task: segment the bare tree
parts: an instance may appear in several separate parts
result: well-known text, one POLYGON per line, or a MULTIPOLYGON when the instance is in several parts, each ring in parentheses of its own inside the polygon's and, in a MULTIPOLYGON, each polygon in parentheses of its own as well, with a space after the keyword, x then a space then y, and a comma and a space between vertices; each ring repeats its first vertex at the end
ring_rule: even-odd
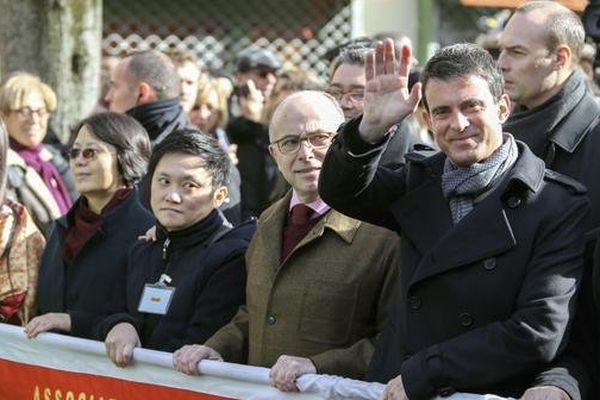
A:
POLYGON ((58 98, 58 108, 50 122, 63 142, 69 138, 69 128, 77 121, 89 113, 99 97, 99 78, 101 51, 102 19, 102 0, 0 0, 0 75, 4 77, 8 73, 15 71, 26 71, 38 75, 55 90, 58 98))

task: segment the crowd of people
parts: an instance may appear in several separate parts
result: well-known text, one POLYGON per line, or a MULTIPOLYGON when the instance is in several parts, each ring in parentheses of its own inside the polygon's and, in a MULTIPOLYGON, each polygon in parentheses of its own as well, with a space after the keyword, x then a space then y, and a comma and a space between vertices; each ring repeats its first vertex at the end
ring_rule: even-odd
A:
POLYGON ((106 60, 104 93, 94 112, 75 127, 67 144, 62 144, 47 123, 60 100, 42 79, 22 71, 7 75, 0 88, 0 321, 23 326, 28 338, 49 331, 104 341, 108 357, 119 367, 130 365, 136 346, 172 352, 174 368, 189 375, 199 375, 198 361, 209 359, 270 367, 273 386, 285 392, 297 391, 296 378, 311 372, 386 383, 385 400, 428 399, 457 392, 489 393, 526 400, 585 400, 599 397, 599 272, 600 182, 593 171, 600 170, 600 107, 584 69, 585 30, 579 16, 557 2, 538 0, 517 7, 498 37, 498 51, 492 53, 476 44, 457 44, 442 48, 420 69, 407 37, 361 38, 331 52, 328 83, 301 69, 289 69, 269 50, 251 47, 239 54, 235 80, 200 69, 194 55, 150 50, 106 60))

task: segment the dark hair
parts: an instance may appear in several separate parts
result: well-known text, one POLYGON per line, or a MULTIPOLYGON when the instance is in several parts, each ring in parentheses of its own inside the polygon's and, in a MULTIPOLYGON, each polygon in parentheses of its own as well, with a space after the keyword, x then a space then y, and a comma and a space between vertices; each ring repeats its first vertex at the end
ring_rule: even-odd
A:
POLYGON ((365 60, 367 55, 372 49, 372 48, 369 42, 369 46, 362 44, 355 44, 349 45, 341 49, 338 55, 331 62, 332 66, 330 69, 332 76, 338 68, 342 65, 351 65, 364 66, 365 60))
POLYGON ((555 52, 559 45, 564 44, 570 48, 576 62, 578 61, 585 42, 585 30, 582 22, 578 15, 566 7, 554 2, 544 1, 534 1, 525 4, 516 9, 515 13, 526 13, 540 9, 548 9, 548 17, 544 25, 547 49, 551 52, 555 52))
MULTIPOLYGON (((424 95, 426 92, 426 87, 430 79, 436 79, 445 81, 456 78, 465 78, 472 75, 478 76, 486 81, 494 100, 498 101, 503 93, 504 80, 501 71, 493 59, 489 52, 474 44, 466 43, 460 43, 440 49, 426 64, 421 74, 422 90, 424 95)), ((423 95, 424 108, 428 109, 427 98, 423 95)))
POLYGON ((152 179, 157 166, 162 157, 167 154, 180 153, 200 157, 204 162, 204 168, 211 173, 213 189, 223 186, 227 186, 229 182, 230 161, 229 157, 222 148, 217 140, 208 135, 201 132, 199 130, 186 128, 173 131, 162 141, 154 147, 150 160, 148 170, 148 176, 152 179))
POLYGON ((175 98, 180 95, 181 86, 179 76, 172 61, 164 54, 156 50, 149 50, 131 54, 127 69, 127 74, 131 80, 131 84, 137 84, 141 82, 145 82, 153 88, 156 92, 159 100, 163 100, 175 98))
POLYGON ((338 57, 341 52, 347 49, 352 48, 370 48, 373 44, 373 40, 367 36, 353 39, 347 42, 341 44, 328 50, 323 56, 325 60, 331 63, 338 57))
POLYGON ((136 183, 145 175, 151 147, 149 137, 147 132, 141 124, 133 118, 127 115, 113 112, 105 112, 90 116, 79 123, 75 130, 76 136, 84 125, 101 141, 113 145, 117 151, 117 160, 118 170, 124 182, 127 186, 131 186, 136 183))
POLYGON ((4 122, 0 117, 0 203, 4 203, 5 198, 6 194, 7 170, 8 169, 7 162, 7 156, 9 145, 8 132, 4 122))

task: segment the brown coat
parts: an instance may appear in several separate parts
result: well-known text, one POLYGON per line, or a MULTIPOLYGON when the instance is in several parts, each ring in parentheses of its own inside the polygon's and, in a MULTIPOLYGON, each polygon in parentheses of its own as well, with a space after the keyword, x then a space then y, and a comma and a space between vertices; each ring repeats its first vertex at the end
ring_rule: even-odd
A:
POLYGON ((262 214, 254 237, 246 254, 248 277, 246 290, 247 306, 241 308, 232 321, 205 343, 222 354, 225 360, 269 367, 283 354, 312 358, 318 372, 362 379, 373 352, 373 343, 385 320, 389 299, 394 289, 399 263, 399 240, 397 235, 385 229, 352 219, 332 210, 316 224, 285 261, 281 264, 282 232, 291 197, 289 193, 285 198, 277 202, 262 214))

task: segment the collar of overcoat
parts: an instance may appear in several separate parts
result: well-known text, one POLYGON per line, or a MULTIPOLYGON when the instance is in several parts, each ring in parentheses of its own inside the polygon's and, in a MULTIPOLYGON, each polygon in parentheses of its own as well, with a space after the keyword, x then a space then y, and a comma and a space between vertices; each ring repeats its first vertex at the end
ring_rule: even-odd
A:
POLYGON ((442 153, 422 161, 426 177, 416 188, 408 190, 406 194, 392 206, 392 211, 401 228, 401 234, 412 242, 421 256, 418 268, 412 278, 411 285, 430 277, 458 267, 495 256, 515 246, 516 242, 506 211, 508 203, 522 207, 530 196, 540 190, 544 177, 544 162, 535 156, 525 145, 518 141, 519 157, 505 179, 465 217, 457 225, 453 226, 449 207, 441 189, 441 178, 445 157, 442 153))
POLYGON ((268 259, 267 264, 277 266, 275 272, 279 271, 294 255, 299 249, 306 246, 313 245, 315 241, 323 235, 327 228, 337 235, 348 244, 352 243, 362 222, 346 216, 332 209, 328 211, 324 217, 316 223, 316 224, 298 244, 292 251, 286 260, 281 260, 281 253, 283 237, 283 231, 292 194, 290 190, 284 198, 275 203, 261 215, 258 228, 256 233, 261 238, 264 254, 268 259))

